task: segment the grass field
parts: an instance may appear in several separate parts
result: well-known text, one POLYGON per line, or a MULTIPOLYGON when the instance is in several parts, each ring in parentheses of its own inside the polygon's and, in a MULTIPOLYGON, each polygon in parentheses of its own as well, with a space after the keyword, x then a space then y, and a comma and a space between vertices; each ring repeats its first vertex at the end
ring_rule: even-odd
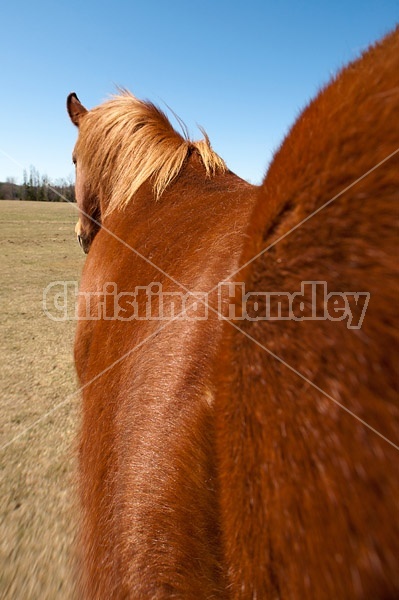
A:
POLYGON ((48 203, 0 201, 1 255, 1 364, 1 427, 0 436, 1 458, 1 515, 0 546, 1 558, 0 597, 15 600, 73 598, 74 564, 73 541, 76 530, 77 513, 74 489, 75 467, 75 442, 78 425, 79 399, 72 355, 75 325, 74 321, 54 322, 44 314, 42 303, 43 289, 54 280, 78 281, 84 260, 84 256, 75 240, 74 227, 77 217, 76 206, 60 203, 48 203))

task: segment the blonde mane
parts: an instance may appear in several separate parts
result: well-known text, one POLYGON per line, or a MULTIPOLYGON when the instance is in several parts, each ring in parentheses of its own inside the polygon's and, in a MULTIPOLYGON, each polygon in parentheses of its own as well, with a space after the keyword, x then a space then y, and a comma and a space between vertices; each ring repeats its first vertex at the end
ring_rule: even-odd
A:
POLYGON ((208 137, 204 131, 204 140, 194 142, 176 132, 165 114, 152 103, 141 101, 126 90, 103 104, 89 111, 81 121, 76 151, 78 159, 86 174, 86 183, 92 195, 96 195, 101 191, 108 203, 106 214, 125 206, 132 200, 134 194, 145 181, 151 179, 155 198, 159 198, 166 188, 179 173, 186 159, 192 151, 196 151, 200 156, 208 177, 227 171, 225 163, 212 149, 208 137))

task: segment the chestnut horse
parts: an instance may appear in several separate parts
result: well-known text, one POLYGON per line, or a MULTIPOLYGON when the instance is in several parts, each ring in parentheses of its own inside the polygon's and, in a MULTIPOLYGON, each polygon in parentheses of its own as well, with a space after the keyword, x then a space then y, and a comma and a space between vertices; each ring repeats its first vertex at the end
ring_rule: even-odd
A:
POLYGON ((80 439, 81 539, 82 559, 81 596, 91 599, 366 599, 399 598, 398 431, 398 395, 394 353, 397 342, 397 208, 399 185, 399 34, 397 29, 338 74, 304 110, 274 157, 262 186, 252 186, 228 170, 207 139, 195 143, 176 132, 160 109, 125 92, 88 112, 72 93, 67 104, 70 117, 80 132, 73 156, 77 166, 76 192, 80 216, 77 235, 88 254, 82 278, 75 352, 76 367, 83 392, 83 419, 80 439), (297 297, 288 318, 257 318, 270 292, 297 297), (309 297, 302 282, 314 283, 309 297))

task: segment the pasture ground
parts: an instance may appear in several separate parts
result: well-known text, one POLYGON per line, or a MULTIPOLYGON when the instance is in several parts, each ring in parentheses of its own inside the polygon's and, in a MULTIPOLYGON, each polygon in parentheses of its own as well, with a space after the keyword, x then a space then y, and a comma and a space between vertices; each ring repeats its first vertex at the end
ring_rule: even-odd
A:
POLYGON ((78 421, 79 397, 73 363, 74 321, 54 322, 44 314, 42 300, 44 288, 54 280, 78 281, 85 257, 75 241, 74 228, 77 218, 76 204, 0 201, 1 285, 0 292, 1 300, 0 395, 1 500, 0 509, 0 551, 1 557, 0 598, 16 600, 48 600, 73 598, 74 564, 73 543, 77 520, 76 499, 74 491, 75 471, 75 449, 78 421))

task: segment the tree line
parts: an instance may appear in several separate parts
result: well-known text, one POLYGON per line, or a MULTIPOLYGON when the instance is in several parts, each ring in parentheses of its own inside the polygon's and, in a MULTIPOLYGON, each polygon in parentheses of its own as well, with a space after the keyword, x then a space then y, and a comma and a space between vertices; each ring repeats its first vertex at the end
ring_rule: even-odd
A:
POLYGON ((72 177, 65 179, 50 180, 47 175, 41 175, 35 167, 31 166, 28 174, 25 169, 23 173, 23 183, 19 185, 13 177, 8 177, 5 182, 0 182, 0 199, 17 200, 39 201, 60 202, 64 201, 75 202, 75 196, 74 185, 72 177))

